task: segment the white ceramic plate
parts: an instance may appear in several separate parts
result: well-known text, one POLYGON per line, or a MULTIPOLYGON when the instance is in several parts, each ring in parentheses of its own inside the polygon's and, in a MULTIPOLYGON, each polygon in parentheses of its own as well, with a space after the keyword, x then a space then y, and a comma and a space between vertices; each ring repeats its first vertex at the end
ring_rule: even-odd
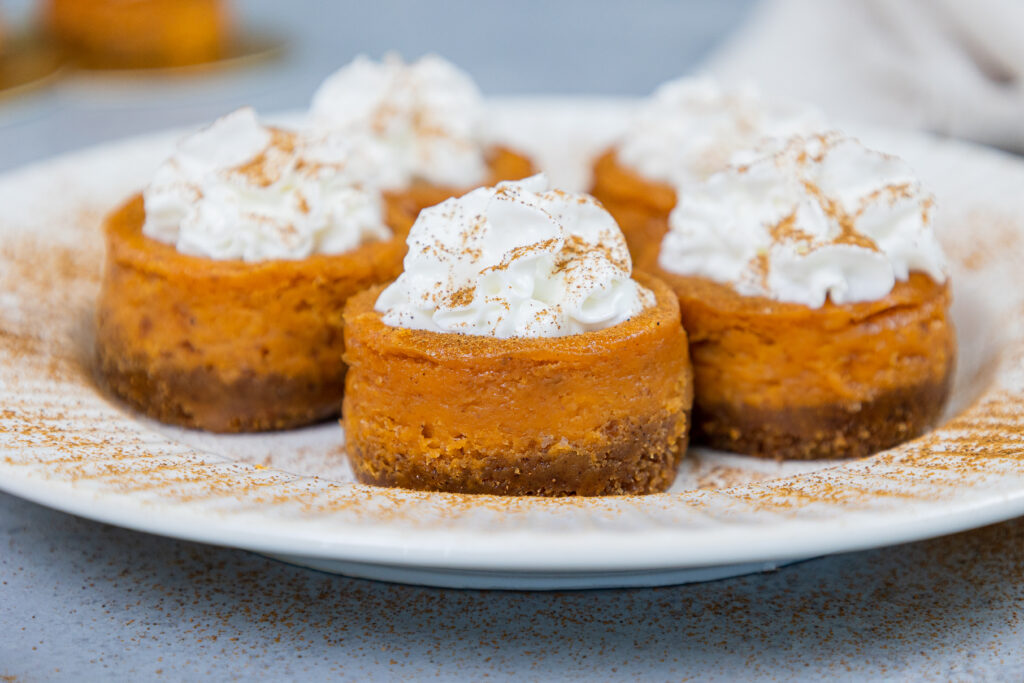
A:
MULTIPOLYGON (((960 363, 947 423, 923 438, 864 460, 842 463, 781 464, 694 449, 671 492, 652 496, 593 499, 540 499, 417 493, 355 484, 341 454, 343 435, 336 423, 273 435, 216 436, 161 426, 133 414, 99 391, 92 375, 92 312, 102 266, 101 214, 144 184, 176 136, 166 134, 123 142, 40 164, 0 177, 0 489, 62 510, 151 533, 253 550, 309 566, 362 577, 455 587, 560 588, 653 585, 716 578, 819 555, 892 544, 961 530, 1024 514, 1024 354, 1024 163, 994 151, 913 134, 862 132, 867 143, 905 156, 937 193, 942 215, 938 228, 953 262, 954 314, 961 341, 960 363)), ((563 187, 585 187, 587 161, 619 128, 629 103, 573 99, 494 102, 495 133, 534 154, 563 187)))

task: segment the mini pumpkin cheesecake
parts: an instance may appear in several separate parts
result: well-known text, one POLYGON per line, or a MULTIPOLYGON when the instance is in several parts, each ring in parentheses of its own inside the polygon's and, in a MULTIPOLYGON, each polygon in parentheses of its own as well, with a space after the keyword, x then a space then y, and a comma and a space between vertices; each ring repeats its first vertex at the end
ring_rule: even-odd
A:
POLYGON ((357 294, 345 309, 345 361, 349 365, 343 414, 347 453, 359 482, 424 490, 512 495, 600 495, 664 491, 673 481, 677 462, 686 449, 691 399, 691 369, 677 302, 667 285, 646 274, 632 279, 627 247, 613 219, 590 197, 548 190, 544 177, 477 190, 423 211, 411 231, 404 272, 393 284, 357 294))
POLYGON ((141 68, 178 67, 213 61, 224 57, 231 36, 232 22, 226 0, 48 0, 44 4, 43 18, 48 31, 77 62, 93 68, 141 68))
POLYGON ((602 202, 621 226, 636 264, 642 268, 656 260, 660 243, 668 228, 668 216, 677 201, 677 193, 723 169, 736 157, 752 153, 756 148, 770 149, 772 144, 795 134, 809 134, 825 129, 824 119, 816 110, 798 104, 767 99, 750 87, 726 87, 707 77, 679 79, 665 83, 643 104, 624 134, 613 147, 601 154, 594 163, 592 194, 602 202))
POLYGON ((110 215, 106 221, 107 263, 97 311, 97 348, 100 374, 114 394, 148 415, 163 422, 219 432, 257 431, 295 427, 338 415, 344 384, 342 309, 351 294, 398 276, 405 247, 384 223, 380 194, 358 184, 348 173, 362 177, 357 150, 328 164, 321 149, 314 155, 294 133, 261 126, 252 111, 244 108, 182 141, 146 190, 110 215))
POLYGON ((694 442, 721 449, 765 457, 806 459, 866 456, 921 434, 939 418, 949 392, 956 353, 955 335, 949 316, 950 294, 944 256, 931 228, 933 200, 906 166, 896 158, 865 149, 856 140, 834 133, 790 140, 781 151, 728 169, 688 189, 673 212, 654 272, 671 286, 679 298, 682 321, 689 334, 695 375, 694 442))
POLYGON ((408 64, 392 53, 379 62, 361 56, 326 79, 315 94, 310 109, 311 128, 325 135, 367 139, 379 146, 387 171, 380 184, 385 188, 389 223, 404 235, 421 210, 484 185, 523 178, 536 172, 530 158, 506 146, 485 142, 483 98, 470 77, 451 63, 433 54, 408 64))

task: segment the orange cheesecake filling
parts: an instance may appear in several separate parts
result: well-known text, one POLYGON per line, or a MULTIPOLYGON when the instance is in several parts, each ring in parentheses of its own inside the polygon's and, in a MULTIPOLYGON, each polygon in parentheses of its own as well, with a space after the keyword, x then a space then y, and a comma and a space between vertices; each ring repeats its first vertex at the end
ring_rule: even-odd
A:
POLYGON ((657 274, 671 284, 680 300, 683 326, 689 331, 696 379, 704 401, 738 403, 769 408, 867 400, 891 388, 943 379, 953 362, 956 345, 948 311, 950 296, 947 284, 937 284, 924 274, 913 273, 907 282, 898 282, 891 293, 880 300, 839 306, 828 302, 819 309, 756 297, 741 296, 728 287, 702 278, 673 275, 662 270, 657 274))
POLYGON ((91 67, 106 68, 135 68, 178 67, 212 61, 222 58, 226 52, 232 27, 232 19, 227 2, 221 0, 49 0, 44 6, 44 19, 49 30, 77 61, 91 67))
POLYGON ((656 262, 661 242, 668 229, 668 217, 677 202, 676 190, 669 184, 648 179, 619 162, 614 150, 608 150, 596 160, 593 170, 593 186, 590 193, 599 200, 617 221, 627 241, 636 266, 642 268, 656 262))

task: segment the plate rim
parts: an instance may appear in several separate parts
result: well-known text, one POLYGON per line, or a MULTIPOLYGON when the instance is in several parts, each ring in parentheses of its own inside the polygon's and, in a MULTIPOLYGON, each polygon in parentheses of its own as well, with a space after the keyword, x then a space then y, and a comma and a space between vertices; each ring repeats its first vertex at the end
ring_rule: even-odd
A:
MULTIPOLYGON (((534 530, 530 533, 497 531, 480 534, 486 541, 469 548, 451 548, 451 530, 393 528, 380 535, 380 527, 355 525, 339 533, 339 538, 298 536, 283 528, 274 533, 247 529, 253 515, 244 513, 221 517, 230 523, 207 528, 200 522, 209 522, 211 513, 179 505, 175 514, 150 517, 138 522, 139 505, 126 502, 132 497, 67 495, 79 486, 65 481, 56 486, 44 479, 28 476, 15 485, 0 480, 0 491, 58 511, 138 532, 266 554, 277 554, 405 567, 526 572, 570 571, 577 573, 641 570, 659 571, 763 562, 783 562, 903 544, 962 532, 1024 515, 1024 488, 1000 496, 998 502, 986 501, 954 507, 940 514, 923 515, 895 526, 886 516, 862 512, 871 522, 851 524, 852 516, 789 520, 779 527, 758 527, 758 543, 723 544, 729 551, 705 545, 701 552, 676 552, 680 542, 743 534, 732 529, 709 526, 704 528, 653 529, 641 535, 631 531, 606 529, 567 533, 563 531, 534 530), (614 554, 593 551, 612 536, 618 545, 614 554), (506 553, 511 536, 520 543, 521 555, 506 553), (413 532, 417 541, 397 545, 392 537, 401 537, 413 532), (641 564, 629 552, 647 551, 641 564), (886 528, 886 541, 878 543, 877 532, 886 528), (670 550, 651 553, 652 547, 670 550), (771 546, 779 546, 785 550, 773 552, 771 546)), ((143 500, 144 511, 167 512, 158 507, 148 508, 143 500)))

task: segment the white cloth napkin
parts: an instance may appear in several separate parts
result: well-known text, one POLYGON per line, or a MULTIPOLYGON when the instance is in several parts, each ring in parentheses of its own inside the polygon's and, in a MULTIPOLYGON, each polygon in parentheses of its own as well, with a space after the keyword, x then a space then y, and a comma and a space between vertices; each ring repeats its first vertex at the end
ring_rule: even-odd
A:
POLYGON ((714 53, 702 69, 728 82, 754 81, 766 92, 815 103, 833 118, 926 129, 1024 152, 1024 2, 1017 0, 762 0, 746 23, 714 53))

